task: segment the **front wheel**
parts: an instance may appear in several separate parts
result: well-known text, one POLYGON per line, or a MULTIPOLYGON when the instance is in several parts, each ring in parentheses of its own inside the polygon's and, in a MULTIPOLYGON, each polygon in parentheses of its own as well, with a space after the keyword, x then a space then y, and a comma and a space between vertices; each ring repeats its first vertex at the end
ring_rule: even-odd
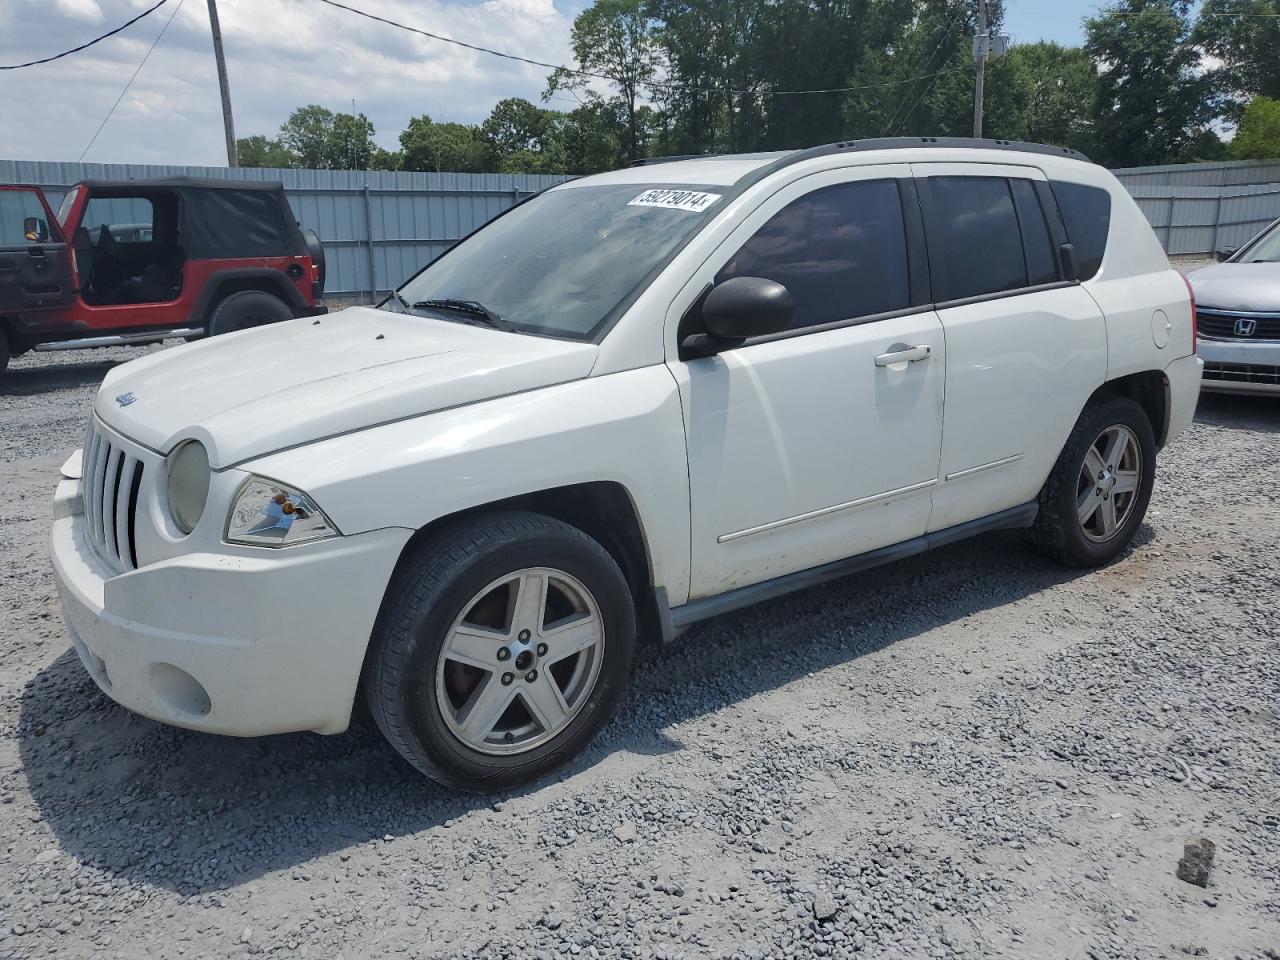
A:
POLYGON ((393 747, 421 772, 446 785, 471 790, 500 790, 535 779, 581 751, 611 714, 629 675, 635 640, 634 605, 625 578, 608 551, 576 528, 537 513, 511 512, 467 520, 420 545, 397 574, 377 624, 363 682, 372 717, 393 747))
POLYGON ((1152 426, 1143 408, 1130 398, 1114 397, 1090 403, 1077 422, 1041 494, 1040 507, 1030 538, 1043 552, 1065 563, 1083 567, 1101 566, 1115 559, 1131 542, 1145 514, 1154 484, 1156 448, 1152 426))

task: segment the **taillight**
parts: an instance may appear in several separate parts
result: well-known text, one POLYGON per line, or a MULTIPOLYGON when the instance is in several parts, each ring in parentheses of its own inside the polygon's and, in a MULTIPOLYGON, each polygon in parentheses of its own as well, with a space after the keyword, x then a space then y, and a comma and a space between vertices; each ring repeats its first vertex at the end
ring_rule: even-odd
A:
POLYGON ((1194 290, 1188 278, 1185 274, 1180 274, 1187 288, 1188 294, 1190 298, 1191 318, 1191 329, 1192 351, 1193 354, 1197 352, 1198 331, 1198 326, 1196 302, 1194 290))

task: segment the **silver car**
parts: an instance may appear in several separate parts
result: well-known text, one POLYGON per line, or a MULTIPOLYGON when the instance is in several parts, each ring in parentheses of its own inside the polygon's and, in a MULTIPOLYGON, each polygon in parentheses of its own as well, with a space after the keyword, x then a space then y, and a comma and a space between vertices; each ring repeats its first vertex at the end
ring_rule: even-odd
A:
POLYGON ((1220 262, 1189 274, 1197 304, 1198 328, 1198 351, 1204 362, 1202 386, 1203 391, 1280 395, 1280 220, 1274 222, 1237 251, 1219 251, 1220 262))

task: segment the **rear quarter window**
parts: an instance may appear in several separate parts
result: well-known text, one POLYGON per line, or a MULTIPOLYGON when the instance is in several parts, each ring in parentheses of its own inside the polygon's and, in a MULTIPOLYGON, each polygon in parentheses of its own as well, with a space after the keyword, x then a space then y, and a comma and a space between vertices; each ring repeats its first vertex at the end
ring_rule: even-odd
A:
POLYGON ((1073 246, 1081 280, 1088 280, 1098 273, 1105 252, 1111 212, 1111 195, 1106 189, 1064 181, 1053 180, 1050 184, 1059 208, 1069 241, 1073 246))

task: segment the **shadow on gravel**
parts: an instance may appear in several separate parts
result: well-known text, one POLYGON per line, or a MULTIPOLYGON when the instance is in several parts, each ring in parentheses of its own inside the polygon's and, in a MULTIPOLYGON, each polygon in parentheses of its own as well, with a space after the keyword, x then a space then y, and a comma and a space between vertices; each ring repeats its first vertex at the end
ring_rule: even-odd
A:
POLYGON ((1280 396, 1242 396, 1223 394, 1201 393, 1198 403, 1195 418, 1197 422, 1225 428, 1267 433, 1280 433, 1280 396))
POLYGON ((26 395, 46 392, 50 390, 80 387, 100 383, 110 369, 125 361, 118 359, 91 362, 54 364, 24 367, 12 367, 5 372, 0 384, 0 395, 26 395))
MULTIPOLYGON (((18 737, 23 768, 41 816, 70 855, 115 874, 192 894, 212 892, 285 868, 308 874, 311 860, 358 845, 433 828, 496 799, 452 792, 423 778, 395 755, 361 712, 342 736, 290 735, 247 740, 211 736, 170 728, 132 715, 100 694, 70 650, 33 679, 23 691, 18 737)), ((675 724, 715 711, 836 664, 843 664, 950 622, 1010 603, 1082 574, 1039 559, 1014 532, 986 536, 709 621, 637 665, 631 689, 617 716, 561 777, 589 777, 589 769, 616 752, 651 754, 700 749, 698 742, 679 743, 666 732, 675 724)), ((1151 540, 1150 528, 1143 527, 1138 540, 1151 540)))

